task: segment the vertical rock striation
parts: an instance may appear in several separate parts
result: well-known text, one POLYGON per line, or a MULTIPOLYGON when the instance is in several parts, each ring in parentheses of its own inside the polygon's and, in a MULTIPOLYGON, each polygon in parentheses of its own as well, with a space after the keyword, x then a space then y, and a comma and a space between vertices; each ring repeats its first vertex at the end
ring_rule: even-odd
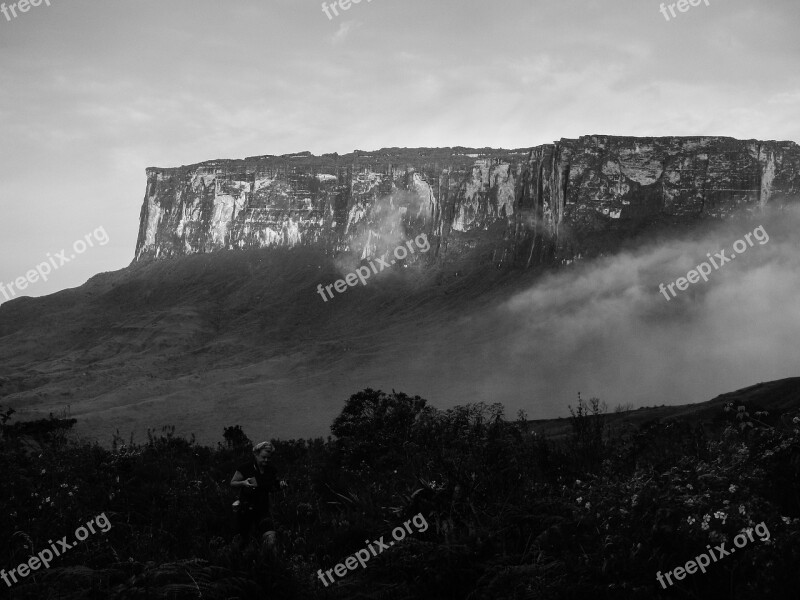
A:
POLYGON ((724 219, 739 211, 756 213, 768 204, 796 200, 800 186, 800 147, 792 142, 764 142, 717 137, 675 137, 653 138, 586 136, 527 149, 507 150, 456 148, 430 149, 397 149, 314 156, 309 153, 213 161, 171 169, 149 168, 135 260, 173 257, 226 249, 310 245, 330 255, 350 251, 365 259, 408 237, 427 232, 433 245, 426 259, 445 264, 469 256, 502 265, 534 266, 560 263, 611 250, 623 236, 657 224, 690 222, 701 218, 724 219))

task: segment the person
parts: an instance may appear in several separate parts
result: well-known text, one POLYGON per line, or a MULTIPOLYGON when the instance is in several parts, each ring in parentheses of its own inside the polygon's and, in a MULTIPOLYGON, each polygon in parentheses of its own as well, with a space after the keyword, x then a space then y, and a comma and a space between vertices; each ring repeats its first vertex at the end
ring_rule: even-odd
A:
POLYGON ((269 494, 286 485, 284 481, 278 482, 276 469, 269 460, 274 451, 273 445, 267 440, 253 447, 253 459, 238 467, 230 483, 231 487, 238 489, 240 493, 237 514, 237 526, 240 544, 245 544, 252 534, 260 534, 266 550, 274 555, 276 551, 276 528, 271 515, 269 494))

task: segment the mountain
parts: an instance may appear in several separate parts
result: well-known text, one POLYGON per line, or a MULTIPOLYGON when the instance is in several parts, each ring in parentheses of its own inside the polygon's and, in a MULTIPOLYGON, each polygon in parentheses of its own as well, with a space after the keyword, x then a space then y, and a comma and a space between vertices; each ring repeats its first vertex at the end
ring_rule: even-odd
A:
POLYGON ((653 225, 682 224, 703 218, 725 218, 739 210, 756 211, 771 203, 781 203, 800 187, 800 148, 795 142, 766 142, 718 137, 679 137, 643 138, 591 135, 525 149, 508 150, 460 148, 387 149, 315 156, 308 153, 213 161, 171 169, 147 168, 147 188, 141 213, 135 260, 172 257, 239 248, 311 246, 329 255, 349 250, 364 258, 377 256, 400 239, 426 233, 435 241, 428 260, 445 265, 466 257, 501 265, 553 265, 614 250, 621 240, 653 225))
MULTIPOLYGON (((484 269, 465 276, 440 276, 416 267, 387 271, 325 303, 314 289, 321 282, 333 282, 342 276, 338 264, 313 249, 301 247, 224 252, 137 263, 120 271, 97 275, 80 287, 40 298, 20 298, 0 305, 0 404, 16 408, 20 419, 34 418, 69 407, 81 433, 104 436, 106 442, 117 427, 124 436, 135 430, 140 441, 146 428, 175 423, 180 433, 196 433, 203 442, 219 440, 223 427, 239 423, 263 434, 285 437, 324 435, 347 397, 364 387, 412 389, 418 376, 400 357, 416 360, 429 338, 448 344, 450 325, 471 311, 501 302, 506 295, 531 283, 533 275, 484 269)), ((461 395, 469 392, 468 382, 448 381, 446 358, 439 368, 428 362, 441 386, 461 395)))
MULTIPOLYGON (((563 383, 579 376, 599 391, 610 367, 623 375, 651 354, 617 332, 619 307, 603 315, 592 285, 579 294, 546 278, 555 273, 591 274, 600 268, 588 260, 693 230, 706 231, 739 215, 757 215, 790 202, 799 187, 800 151, 793 142, 740 141, 727 138, 636 138, 588 136, 530 149, 394 149, 317 157, 306 154, 210 162, 172 169, 150 169, 134 262, 124 270, 96 275, 81 287, 40 298, 18 298, 0 305, 0 404, 16 408, 18 418, 29 419, 69 410, 81 432, 107 443, 116 428, 124 436, 169 424, 208 443, 219 440, 224 427, 241 423, 254 438, 324 435, 349 395, 367 387, 421 394, 438 408, 478 401, 505 403, 511 409, 534 406, 538 416, 561 414, 577 390, 563 383), (430 247, 325 300, 318 291, 391 249, 423 235, 430 247), (613 337, 593 327, 606 321, 613 337), (540 283, 549 295, 530 293, 540 283)), ((666 385, 675 351, 656 358, 666 366, 647 391, 627 383, 628 397, 603 397, 611 403, 634 401, 635 405, 695 402, 748 382, 765 371, 756 360, 740 364, 735 374, 696 384, 688 372, 682 374, 683 388, 666 385)), ((693 324, 694 315, 671 314, 655 288, 666 267, 658 254, 648 309, 637 306, 629 320, 637 337, 671 330, 676 344, 686 345, 681 323, 693 324)), ((784 218, 784 231, 767 225, 776 240, 791 237, 791 223, 784 218)), ((790 375, 776 361, 772 379, 790 375)))

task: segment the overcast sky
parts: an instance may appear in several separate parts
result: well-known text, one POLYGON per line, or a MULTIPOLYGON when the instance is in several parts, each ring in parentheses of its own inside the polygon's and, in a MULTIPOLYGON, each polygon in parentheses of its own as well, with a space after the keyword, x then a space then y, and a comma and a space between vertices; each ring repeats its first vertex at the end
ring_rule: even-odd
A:
POLYGON ((111 242, 90 249, 56 271, 48 282, 36 282, 25 291, 33 297, 79 285, 94 273, 122 268, 133 259, 147 166, 171 167, 211 159, 310 151, 317 153, 397 146, 526 147, 587 134, 639 135, 711 135, 800 141, 800 37, 797 32, 800 16, 797 0, 710 0, 666 20, 653 0, 365 0, 329 20, 317 0, 51 0, 8 20, 0 13, 0 283, 16 279, 37 264, 102 226, 111 242))

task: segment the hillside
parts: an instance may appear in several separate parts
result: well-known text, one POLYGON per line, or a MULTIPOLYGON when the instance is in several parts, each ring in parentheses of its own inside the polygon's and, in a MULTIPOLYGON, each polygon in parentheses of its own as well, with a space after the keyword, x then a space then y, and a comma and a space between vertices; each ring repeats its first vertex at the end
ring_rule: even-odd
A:
POLYGON ((258 423, 264 436, 297 437, 323 434, 346 398, 359 388, 406 389, 429 398, 439 408, 476 401, 503 402, 512 412, 522 408, 534 417, 562 416, 579 391, 599 396, 611 406, 687 405, 757 380, 792 376, 796 370, 792 286, 797 274, 793 213, 780 211, 757 218, 776 240, 729 266, 701 289, 669 304, 657 292, 658 282, 680 273, 687 258, 728 243, 756 221, 731 221, 718 231, 704 222, 691 229, 661 231, 651 242, 623 245, 618 254, 553 269, 503 268, 465 259, 446 268, 401 262, 323 302, 317 286, 333 283, 356 267, 344 256, 331 257, 309 247, 223 251, 164 260, 138 262, 120 271, 98 275, 81 287, 41 298, 20 298, 0 305, 0 399, 27 419, 70 410, 79 420, 79 430, 106 444, 116 429, 142 440, 147 429, 169 424, 206 442, 217 438, 223 424, 258 423), (657 351, 651 340, 671 352, 657 351))
MULTIPOLYGON (((761 420, 772 425, 780 425, 779 415, 800 409, 800 376, 776 381, 764 382, 724 394, 707 401, 674 406, 642 407, 615 412, 613 406, 609 407, 606 422, 611 431, 623 431, 633 428, 639 428, 650 422, 659 421, 668 422, 678 420, 695 425, 703 424, 715 428, 727 422, 723 410, 726 404, 743 405, 748 407, 750 412, 765 411, 771 414, 761 420)), ((570 421, 566 418, 531 420, 530 424, 536 432, 553 439, 563 439, 571 433, 570 421)))
MULTIPOLYGON (((413 267, 398 267, 325 303, 315 290, 319 282, 337 281, 342 274, 332 261, 308 249, 281 250, 265 249, 233 253, 218 253, 136 265, 120 272, 98 275, 81 287, 43 298, 15 300, 0 306, 0 362, 5 366, 0 383, 0 398, 27 418, 61 412, 69 404, 85 433, 102 431, 104 444, 116 428, 142 436, 146 428, 175 423, 181 433, 196 433, 202 441, 216 439, 223 423, 262 421, 268 434, 290 437, 324 434, 340 403, 362 384, 378 387, 412 386, 413 377, 435 380, 437 374, 421 365, 420 373, 397 377, 391 360, 399 355, 414 356, 414 351, 466 313, 497 302, 530 281, 533 275, 479 270, 466 277, 429 274, 413 267)), ((453 382, 451 401, 460 386, 453 382)))

